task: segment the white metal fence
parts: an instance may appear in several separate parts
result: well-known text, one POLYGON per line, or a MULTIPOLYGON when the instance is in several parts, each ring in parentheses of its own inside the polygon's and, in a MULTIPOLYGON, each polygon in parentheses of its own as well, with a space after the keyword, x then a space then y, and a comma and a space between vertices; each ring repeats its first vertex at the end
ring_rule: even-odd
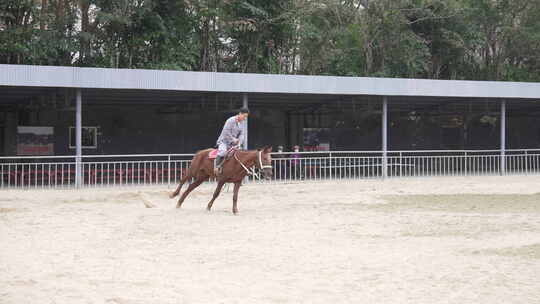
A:
MULTIPOLYGON (((418 151, 388 151, 385 157, 381 151, 349 151, 285 153, 273 153, 274 181, 383 178, 388 177, 447 176, 489 175, 508 174, 540 174, 540 150, 530 150, 506 150, 503 157, 500 150, 418 151)), ((163 154, 159 155, 119 155, 83 156, 82 167, 82 187, 127 185, 176 184, 187 171, 193 154, 163 154)), ((76 164, 74 156, 53 156, 49 157, 0 157, 0 188, 43 188, 74 187, 76 182, 76 164)))

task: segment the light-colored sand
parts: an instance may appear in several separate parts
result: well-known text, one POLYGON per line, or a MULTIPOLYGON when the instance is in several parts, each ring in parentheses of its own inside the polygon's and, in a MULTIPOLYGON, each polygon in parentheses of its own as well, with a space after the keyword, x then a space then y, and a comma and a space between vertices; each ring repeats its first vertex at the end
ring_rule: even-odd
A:
POLYGON ((200 186, 186 202, 182 210, 174 209, 175 201, 167 199, 168 187, 152 188, 91 189, 80 191, 0 191, 0 303, 326 303, 540 303, 540 176, 506 177, 408 179, 298 183, 283 185, 247 185, 240 190, 239 217, 231 214, 232 187, 217 200, 211 213, 204 211, 213 190, 211 185, 200 186))

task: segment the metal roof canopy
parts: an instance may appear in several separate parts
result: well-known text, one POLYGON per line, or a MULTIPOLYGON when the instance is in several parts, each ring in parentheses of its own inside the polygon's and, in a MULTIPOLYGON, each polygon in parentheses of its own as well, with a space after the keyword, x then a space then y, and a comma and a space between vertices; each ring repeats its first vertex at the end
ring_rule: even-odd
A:
MULTIPOLYGON (((162 102, 169 101, 178 103, 181 98, 197 101, 202 101, 211 94, 242 94, 243 104, 247 105, 248 97, 253 103, 273 99, 268 103, 284 105, 292 101, 307 104, 318 99, 319 103, 330 102, 335 106, 347 100, 353 104, 356 97, 365 101, 371 98, 376 99, 382 106, 381 116, 383 165, 383 178, 387 175, 387 133, 389 96, 394 105, 410 107, 411 102, 432 103, 434 107, 444 104, 483 101, 487 102, 498 101, 500 108, 500 136, 501 140, 500 173, 504 175, 505 169, 506 107, 507 101, 534 101, 536 106, 540 97, 540 83, 477 81, 377 78, 318 76, 244 74, 227 73, 124 69, 85 68, 48 66, 0 65, 0 91, 6 95, 0 95, 0 100, 13 103, 43 99, 46 94, 51 94, 53 101, 58 95, 58 88, 71 88, 76 90, 76 144, 77 148, 76 173, 77 187, 82 185, 82 169, 81 156, 82 96, 85 92, 88 102, 123 102, 157 98, 162 102)), ((69 90, 65 90, 63 96, 66 101, 71 98, 69 90)))
POLYGON ((540 83, 448 80, 350 77, 282 75, 226 73, 128 69, 88 68, 48 66, 13 65, 0 65, 0 86, 31 87, 54 87, 67 88, 156 90, 206 92, 242 93, 314 94, 327 95, 358 95, 436 97, 526 99, 540 99, 540 83))
MULTIPOLYGON (((243 93, 235 93, 186 91, 176 91, 129 89, 82 89, 82 97, 85 107, 116 106, 149 106, 174 107, 181 108, 186 107, 195 111, 197 108, 220 111, 236 109, 241 106, 243 93)), ((285 111, 302 112, 333 111, 337 110, 354 111, 365 109, 380 109, 382 102, 382 96, 363 95, 294 94, 288 93, 250 93, 249 98, 250 104, 256 108, 263 109, 278 108, 285 111)), ((73 106, 76 89, 70 88, 0 86, 0 105, 29 105, 47 107, 51 105, 55 107, 73 106)), ((452 110, 466 112, 472 110, 484 109, 487 104, 498 105, 500 99, 492 98, 481 98, 409 96, 393 96, 388 99, 389 111, 436 110, 440 107, 452 110)), ((511 109, 521 109, 534 113, 540 112, 540 100, 534 99, 510 99, 514 102, 509 104, 511 109)))

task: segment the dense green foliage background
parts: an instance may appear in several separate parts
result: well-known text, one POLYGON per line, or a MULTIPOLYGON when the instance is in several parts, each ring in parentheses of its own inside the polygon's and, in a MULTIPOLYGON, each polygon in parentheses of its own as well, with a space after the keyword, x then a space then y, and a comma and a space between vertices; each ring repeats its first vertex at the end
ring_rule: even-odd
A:
POLYGON ((302 74, 450 79, 540 81, 540 0, 220 0, 0 0, 0 63, 159 69, 290 74, 302 74))

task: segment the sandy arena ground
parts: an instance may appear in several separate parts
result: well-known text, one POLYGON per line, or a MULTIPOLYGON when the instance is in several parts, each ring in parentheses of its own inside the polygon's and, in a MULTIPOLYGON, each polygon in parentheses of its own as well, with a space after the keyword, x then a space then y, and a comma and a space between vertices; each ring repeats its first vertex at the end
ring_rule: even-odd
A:
POLYGON ((0 191, 0 303, 334 303, 540 303, 540 176, 513 176, 509 177, 431 178, 298 183, 282 185, 247 185, 240 190, 239 217, 231 214, 232 187, 217 200, 211 213, 206 212, 205 207, 213 190, 212 185, 203 185, 189 196, 182 209, 174 209, 175 201, 167 199, 168 187, 157 187, 74 190, 0 191), (154 204, 156 208, 145 208, 144 199, 154 204))

